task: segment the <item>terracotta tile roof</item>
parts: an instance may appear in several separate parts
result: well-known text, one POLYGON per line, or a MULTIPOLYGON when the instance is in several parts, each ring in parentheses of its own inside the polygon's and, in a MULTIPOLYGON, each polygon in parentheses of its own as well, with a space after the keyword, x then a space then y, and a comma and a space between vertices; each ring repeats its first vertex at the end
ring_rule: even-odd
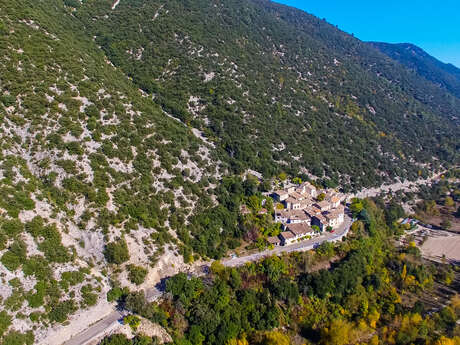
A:
POLYGON ((267 241, 272 244, 280 243, 282 241, 278 238, 280 237, 274 236, 273 237, 269 237, 268 236, 267 241))
POLYGON ((299 223, 295 224, 289 224, 286 228, 297 236, 299 236, 312 232, 311 228, 307 225, 304 223, 299 223))
POLYGON ((295 235, 293 233, 289 231, 284 231, 286 232, 282 232, 281 235, 284 239, 291 239, 295 237, 295 235))

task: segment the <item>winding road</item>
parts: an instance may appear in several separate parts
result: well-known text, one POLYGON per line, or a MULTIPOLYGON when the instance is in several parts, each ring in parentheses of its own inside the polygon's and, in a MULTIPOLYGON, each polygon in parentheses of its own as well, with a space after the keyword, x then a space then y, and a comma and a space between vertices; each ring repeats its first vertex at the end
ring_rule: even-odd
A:
POLYGON ((86 344, 90 341, 97 337, 99 337, 106 332, 117 325, 119 319, 123 317, 123 314, 118 311, 114 311, 101 320, 97 322, 86 330, 79 334, 78 334, 69 340, 63 343, 63 345, 82 345, 86 344))

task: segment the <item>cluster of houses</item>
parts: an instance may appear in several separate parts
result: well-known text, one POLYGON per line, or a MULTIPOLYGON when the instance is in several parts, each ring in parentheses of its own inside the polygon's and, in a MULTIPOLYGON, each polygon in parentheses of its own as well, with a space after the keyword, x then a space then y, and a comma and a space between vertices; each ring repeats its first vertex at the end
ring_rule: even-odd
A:
POLYGON ((274 245, 284 245, 291 244, 297 241, 310 238, 320 233, 312 228, 313 226, 321 232, 327 229, 332 231, 344 222, 344 208, 341 203, 345 199, 345 195, 329 190, 318 200, 318 191, 314 186, 307 182, 297 185, 293 185, 277 191, 273 193, 273 198, 284 205, 284 209, 275 211, 275 221, 282 224, 283 231, 279 236, 267 238, 268 242, 274 245))

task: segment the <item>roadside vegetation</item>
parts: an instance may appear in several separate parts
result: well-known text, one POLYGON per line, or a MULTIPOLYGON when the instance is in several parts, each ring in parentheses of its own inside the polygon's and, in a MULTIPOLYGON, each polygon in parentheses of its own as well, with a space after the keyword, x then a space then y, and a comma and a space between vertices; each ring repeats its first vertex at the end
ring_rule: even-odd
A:
MULTIPOLYGON (((456 322, 460 317, 460 296, 451 296, 451 303, 435 312, 429 307, 420 302, 421 296, 430 292, 435 293, 434 284, 452 284, 453 268, 446 265, 435 265, 421 261, 419 250, 412 246, 395 248, 392 241, 405 231, 394 220, 397 216, 395 206, 383 204, 383 208, 373 201, 355 199, 352 205, 357 220, 353 225, 352 232, 346 240, 335 246, 329 243, 322 244, 316 251, 268 258, 260 262, 247 264, 239 268, 226 268, 217 261, 212 264, 210 276, 205 278, 189 277, 182 273, 166 281, 166 295, 157 303, 147 303, 142 293, 125 291, 118 299, 121 306, 134 313, 158 323, 168 330, 177 345, 204 344, 389 344, 458 344, 460 331, 456 322), (321 268, 321 263, 330 261, 330 268, 321 268)), ((137 344, 139 339, 129 340, 120 335, 115 338, 106 338, 102 344, 107 345, 117 344, 122 339, 122 344, 137 344)))

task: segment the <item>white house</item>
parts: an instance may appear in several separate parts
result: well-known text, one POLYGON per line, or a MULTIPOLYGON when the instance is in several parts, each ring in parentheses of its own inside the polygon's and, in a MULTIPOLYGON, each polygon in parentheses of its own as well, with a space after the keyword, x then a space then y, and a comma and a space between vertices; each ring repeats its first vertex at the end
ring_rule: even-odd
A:
POLYGON ((331 204, 326 200, 322 200, 324 201, 317 202, 314 206, 321 210, 321 212, 323 212, 327 211, 331 209, 331 204))
POLYGON ((289 193, 287 191, 283 190, 279 190, 275 192, 274 192, 273 196, 276 201, 281 202, 285 201, 289 197, 289 193))
POLYGON ((296 239, 294 234, 290 231, 285 231, 280 234, 281 242, 283 246, 286 245, 288 245, 293 243, 298 239, 296 239))
POLYGON ((318 194, 317 189, 312 185, 308 182, 304 182, 302 185, 305 194, 306 194, 314 198, 316 198, 318 194))
POLYGON ((286 229, 294 234, 295 241, 296 240, 303 238, 307 236, 313 236, 314 234, 313 228, 312 230, 311 227, 304 223, 299 223, 295 224, 289 224, 286 229))
POLYGON ((300 210, 302 205, 301 201, 298 200, 294 198, 290 197, 288 197, 284 202, 284 204, 287 209, 296 210, 300 210))
POLYGON ((325 217, 327 221, 328 224, 327 225, 333 227, 331 228, 335 228, 337 227, 344 222, 344 214, 343 210, 339 209, 336 209, 326 214, 325 217))

